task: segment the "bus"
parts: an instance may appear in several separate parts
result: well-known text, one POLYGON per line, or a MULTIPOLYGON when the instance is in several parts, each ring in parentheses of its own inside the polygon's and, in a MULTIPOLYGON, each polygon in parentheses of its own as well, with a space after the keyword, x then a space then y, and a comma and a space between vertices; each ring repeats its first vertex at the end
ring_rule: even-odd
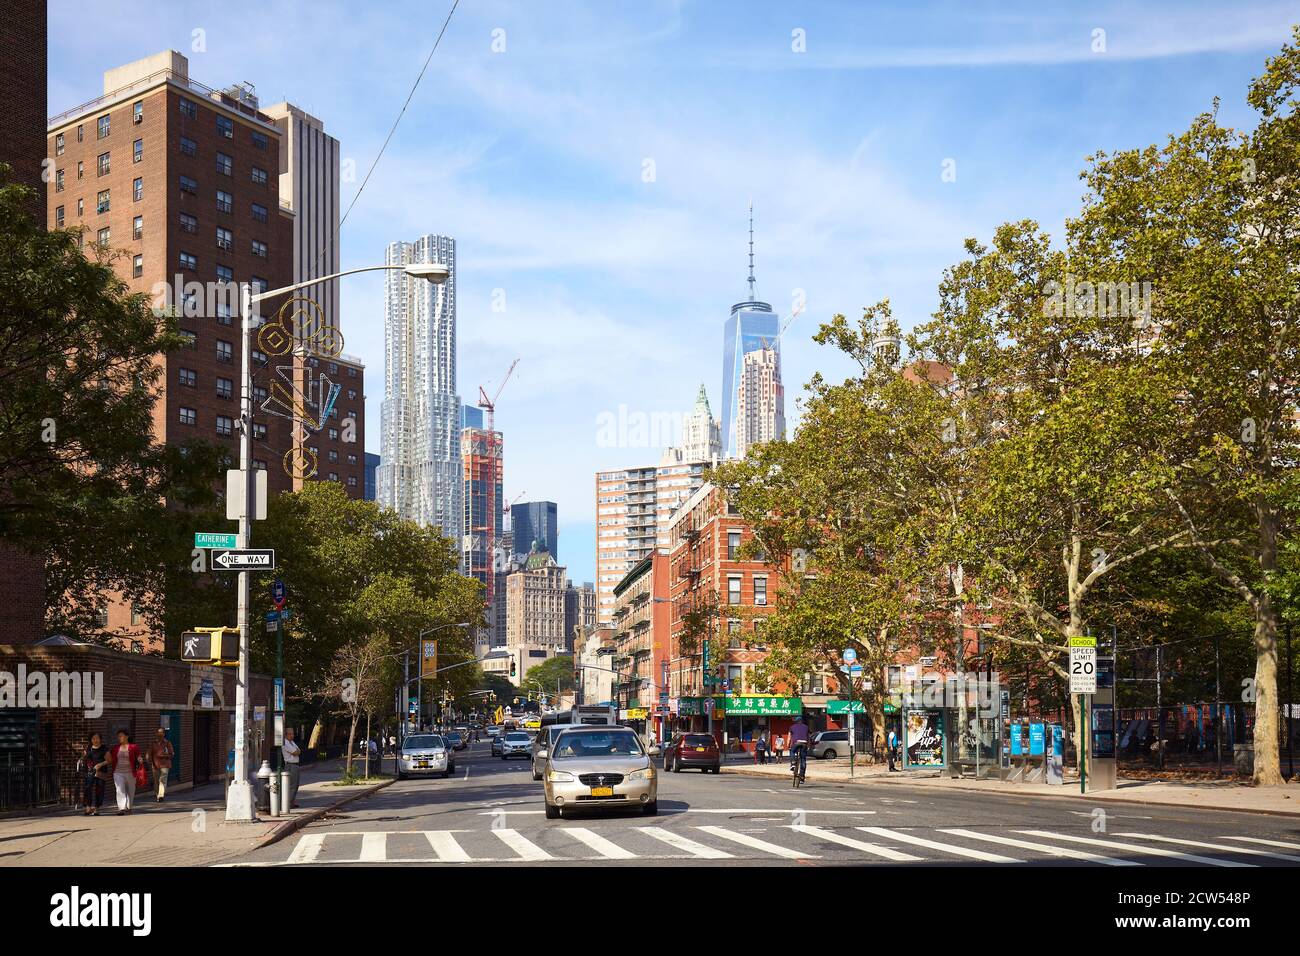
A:
POLYGON ((579 705, 569 710, 559 711, 542 715, 540 724, 544 727, 559 724, 608 725, 614 725, 618 724, 616 707, 604 705, 579 705))

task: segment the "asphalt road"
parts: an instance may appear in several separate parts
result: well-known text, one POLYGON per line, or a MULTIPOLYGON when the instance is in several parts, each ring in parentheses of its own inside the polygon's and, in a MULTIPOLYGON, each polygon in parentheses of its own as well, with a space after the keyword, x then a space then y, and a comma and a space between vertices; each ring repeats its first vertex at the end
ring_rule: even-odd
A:
POLYGON ((252 852, 237 865, 269 866, 424 865, 623 865, 870 865, 1075 865, 1109 867, 1176 866, 1235 867, 1300 865, 1300 819, 1181 808, 1114 806, 1094 809, 1082 802, 883 785, 810 783, 797 791, 760 777, 690 771, 660 776, 657 817, 631 812, 550 821, 544 818, 541 782, 532 781, 529 762, 492 757, 486 740, 458 754, 455 777, 402 780, 277 844, 252 852))

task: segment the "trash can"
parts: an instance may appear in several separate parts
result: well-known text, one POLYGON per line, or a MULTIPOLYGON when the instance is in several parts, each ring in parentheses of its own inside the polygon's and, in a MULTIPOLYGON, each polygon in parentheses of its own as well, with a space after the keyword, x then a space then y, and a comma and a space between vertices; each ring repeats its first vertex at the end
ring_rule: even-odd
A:
POLYGON ((1234 766, 1238 774, 1246 776, 1253 776, 1253 742, 1234 744, 1234 766))

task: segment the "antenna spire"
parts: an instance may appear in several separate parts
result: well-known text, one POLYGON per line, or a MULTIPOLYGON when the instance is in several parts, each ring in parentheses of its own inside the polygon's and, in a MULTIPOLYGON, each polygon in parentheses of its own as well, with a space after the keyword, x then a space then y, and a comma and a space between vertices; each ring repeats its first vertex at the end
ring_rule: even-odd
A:
POLYGON ((753 204, 751 199, 749 203, 749 274, 748 278, 749 292, 749 300, 754 301, 755 295, 754 257, 753 250, 753 204))

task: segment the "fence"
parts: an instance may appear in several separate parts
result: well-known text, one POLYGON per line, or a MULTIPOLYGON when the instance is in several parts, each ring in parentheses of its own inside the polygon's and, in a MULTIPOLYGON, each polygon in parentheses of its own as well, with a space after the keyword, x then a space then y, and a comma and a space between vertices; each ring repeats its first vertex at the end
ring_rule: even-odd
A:
POLYGON ((57 803, 60 795, 58 766, 15 761, 10 754, 4 764, 0 766, 0 812, 4 812, 57 803))
MULTIPOLYGON (((1197 769, 1219 768, 1232 772, 1238 750, 1253 750, 1254 706, 1235 703, 1224 703, 1217 706, 1211 702, 1160 707, 1124 708, 1116 711, 1117 727, 1116 752, 1121 767, 1134 769, 1155 767, 1197 769)), ((1279 740, 1284 774, 1289 770, 1288 757, 1300 742, 1300 720, 1287 720, 1285 709, 1280 724, 1279 740)))

